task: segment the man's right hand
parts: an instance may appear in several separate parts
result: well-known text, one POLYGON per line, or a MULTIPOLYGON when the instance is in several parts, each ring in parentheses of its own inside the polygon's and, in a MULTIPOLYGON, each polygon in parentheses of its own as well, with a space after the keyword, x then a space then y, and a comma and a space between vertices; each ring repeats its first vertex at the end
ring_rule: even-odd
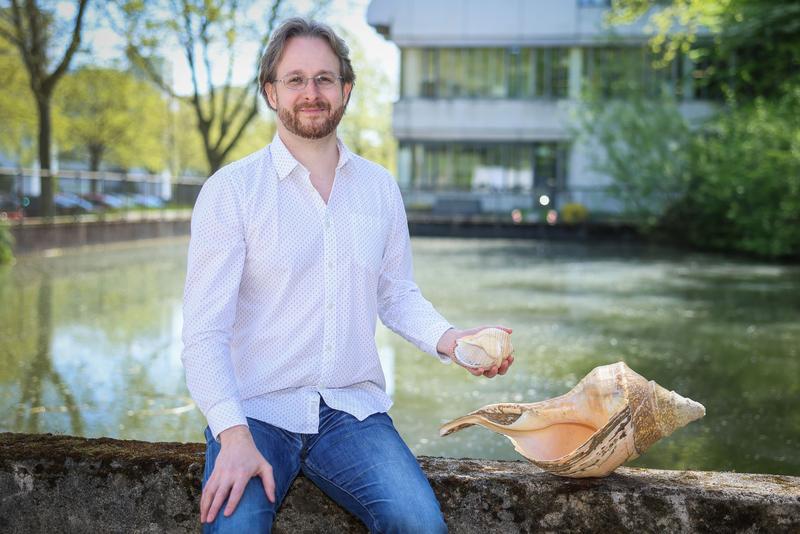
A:
POLYGON ((257 476, 261 478, 267 497, 273 504, 275 500, 275 487, 272 468, 256 447, 248 427, 243 425, 238 425, 222 431, 219 435, 221 448, 212 473, 203 489, 200 506, 200 519, 202 523, 211 523, 227 497, 228 501, 223 513, 227 517, 233 513, 240 500, 247 485, 252 477, 257 476))

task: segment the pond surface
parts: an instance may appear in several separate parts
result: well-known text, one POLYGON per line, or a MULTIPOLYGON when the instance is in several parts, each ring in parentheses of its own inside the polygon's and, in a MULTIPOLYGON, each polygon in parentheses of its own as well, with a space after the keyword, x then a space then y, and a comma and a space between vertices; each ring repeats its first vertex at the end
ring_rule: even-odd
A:
MULTIPOLYGON (((502 324, 512 327, 517 359, 507 375, 490 380, 473 377, 458 367, 441 365, 381 326, 376 335, 395 405, 390 412, 404 438, 418 455, 520 459, 508 439, 477 426, 444 438, 437 437, 439 424, 487 404, 498 402, 531 402, 563 394, 595 366, 623 360, 640 374, 706 405, 707 416, 658 443, 632 465, 671 469, 727 470, 800 475, 800 268, 635 247, 554 243, 520 240, 413 239, 417 280, 425 295, 456 325, 502 324)), ((0 431, 47 432, 156 441, 201 441, 205 420, 187 393, 180 360, 181 300, 188 240, 183 238, 86 248, 21 257, 13 267, 0 268, 0 431)))

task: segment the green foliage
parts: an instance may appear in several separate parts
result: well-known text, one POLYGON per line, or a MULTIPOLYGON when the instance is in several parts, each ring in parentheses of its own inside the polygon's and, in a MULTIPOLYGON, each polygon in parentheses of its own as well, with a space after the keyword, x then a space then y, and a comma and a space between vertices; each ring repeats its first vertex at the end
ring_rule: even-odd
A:
POLYGON ((623 93, 627 100, 607 100, 592 86, 579 120, 582 135, 600 148, 592 168, 613 177, 613 189, 645 229, 657 229, 676 239, 700 248, 740 252, 766 257, 800 257, 800 4, 759 0, 674 0, 665 3, 652 0, 614 0, 610 21, 628 23, 649 12, 649 22, 657 33, 651 43, 666 61, 682 50, 696 60, 695 75, 718 84, 726 95, 726 105, 693 129, 682 119, 674 98, 647 99, 640 90, 623 93), (711 39, 699 39, 701 25, 711 32, 711 39), (660 3, 660 10, 649 9, 660 3))
POLYGON ((589 213, 587 208, 583 204, 577 203, 569 203, 562 206, 560 211, 562 223, 573 224, 585 222, 588 218, 589 213))
POLYGON ((168 103, 152 85, 125 72, 107 68, 85 67, 65 77, 57 90, 55 101, 58 110, 56 134, 61 149, 78 157, 87 157, 90 170, 98 170, 102 160, 106 160, 111 166, 123 168, 142 167, 152 172, 157 172, 164 167, 166 156, 164 136, 168 112, 168 103))
POLYGON ((592 151, 592 166, 595 171, 612 177, 611 191, 624 203, 627 214, 642 222, 644 227, 654 225, 676 200, 684 195, 688 188, 689 150, 689 126, 680 113, 674 100, 667 95, 653 100, 635 93, 626 100, 604 100, 588 94, 584 100, 583 107, 578 116, 580 133, 587 145, 602 149, 592 151))
POLYGON ((800 87, 774 103, 759 98, 752 103, 716 117, 694 136, 692 151, 692 181, 686 194, 663 220, 663 225, 695 246, 724 250, 734 250, 767 257, 800 256, 800 87))
POLYGON ((30 89, 27 74, 18 53, 9 45, 0 39, 0 92, 0 151, 16 156, 18 166, 30 166, 34 160, 36 151, 37 119, 35 104, 30 89))
POLYGON ((391 129, 391 112, 390 83, 385 73, 368 57, 364 48, 355 35, 343 30, 339 33, 348 44, 351 52, 351 59, 357 78, 346 113, 338 130, 339 134, 350 149, 361 156, 377 163, 394 172, 396 167, 396 145, 391 129))
POLYGON ((704 65, 702 71, 696 70, 695 75, 701 75, 710 82, 721 85, 729 99, 736 101, 748 100, 760 96, 780 96, 788 86, 800 84, 800 2, 772 0, 614 0, 607 20, 613 24, 627 24, 647 16, 646 28, 654 34, 650 43, 654 51, 662 57, 662 63, 670 61, 681 51, 704 65))
POLYGON ((202 141, 203 153, 210 172, 214 172, 231 159, 232 152, 250 129, 258 114, 258 97, 252 87, 257 79, 257 61, 249 56, 244 62, 254 66, 251 85, 237 86, 233 79, 235 65, 242 65, 241 53, 248 44, 259 43, 259 50, 263 50, 282 10, 283 0, 273 0, 267 9, 254 9, 257 5, 251 0, 193 0, 144 2, 137 0, 119 0, 127 43, 126 53, 130 62, 168 93, 173 90, 162 69, 164 49, 179 45, 191 73, 192 90, 190 95, 171 95, 193 107, 196 117, 194 123, 202 141), (211 61, 221 51, 224 77, 214 75, 220 71, 211 61), (256 12, 264 16, 262 20, 253 17, 256 12))
POLYGON ((0 265, 9 264, 14 260, 13 250, 14 242, 14 238, 9 228, 7 223, 0 221, 0 265))

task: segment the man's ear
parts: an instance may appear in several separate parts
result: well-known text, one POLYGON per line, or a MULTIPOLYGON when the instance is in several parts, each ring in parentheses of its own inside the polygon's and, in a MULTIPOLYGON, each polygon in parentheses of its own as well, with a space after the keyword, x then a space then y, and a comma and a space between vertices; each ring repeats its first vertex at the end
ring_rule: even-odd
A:
POLYGON ((348 82, 342 85, 343 97, 344 106, 346 109, 346 107, 349 103, 351 92, 353 88, 353 84, 352 82, 348 82))
POLYGON ((276 88, 274 83, 266 82, 264 85, 264 91, 267 98, 267 102, 270 108, 277 111, 277 97, 276 88))

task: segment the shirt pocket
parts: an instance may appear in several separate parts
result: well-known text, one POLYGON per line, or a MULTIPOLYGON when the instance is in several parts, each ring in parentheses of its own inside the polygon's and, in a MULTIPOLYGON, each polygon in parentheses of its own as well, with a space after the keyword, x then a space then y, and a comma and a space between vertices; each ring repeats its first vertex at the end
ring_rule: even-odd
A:
POLYGON ((373 216, 360 213, 351 213, 349 223, 353 262, 359 267, 374 272, 380 272, 386 239, 385 227, 383 219, 373 216))

